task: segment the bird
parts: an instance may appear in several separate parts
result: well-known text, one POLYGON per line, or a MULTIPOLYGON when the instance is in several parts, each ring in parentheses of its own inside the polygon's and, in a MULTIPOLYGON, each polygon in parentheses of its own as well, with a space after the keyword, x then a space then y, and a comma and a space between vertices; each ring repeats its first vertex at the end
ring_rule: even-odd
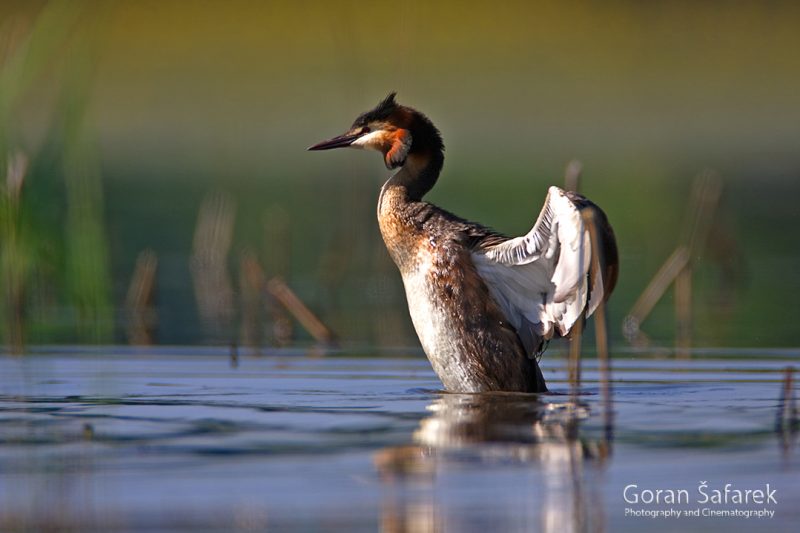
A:
POLYGON ((422 199, 437 182, 444 163, 444 144, 439 130, 424 113, 398 103, 393 91, 372 109, 357 116, 351 127, 344 133, 307 148, 314 151, 348 147, 378 151, 392 173, 379 192, 377 210, 378 226, 387 249, 402 277, 412 323, 431 366, 448 392, 466 393, 505 392, 546 393, 547 387, 538 360, 552 338, 568 337, 576 323, 590 315, 611 294, 618 276, 618 255, 614 233, 603 210, 582 195, 551 186, 531 231, 513 239, 485 226, 464 219, 422 199), (597 239, 591 239, 589 223, 595 224, 597 239))

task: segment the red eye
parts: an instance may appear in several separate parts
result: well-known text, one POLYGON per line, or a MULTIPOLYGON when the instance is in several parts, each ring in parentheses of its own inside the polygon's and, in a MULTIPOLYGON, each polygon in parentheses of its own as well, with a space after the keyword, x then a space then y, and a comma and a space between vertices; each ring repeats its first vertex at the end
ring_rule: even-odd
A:
POLYGON ((365 126, 366 127, 362 127, 361 132, 361 134, 366 134, 371 132, 371 130, 370 128, 365 126))

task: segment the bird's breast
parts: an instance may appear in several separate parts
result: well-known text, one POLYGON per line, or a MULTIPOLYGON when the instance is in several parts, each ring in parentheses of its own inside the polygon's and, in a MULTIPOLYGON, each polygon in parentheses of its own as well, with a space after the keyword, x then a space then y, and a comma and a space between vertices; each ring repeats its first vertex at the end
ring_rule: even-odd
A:
POLYGON ((441 282, 448 277, 446 272, 442 272, 442 263, 438 260, 435 244, 426 239, 419 239, 415 250, 401 272, 412 322, 421 344, 435 371, 439 375, 446 387, 458 390, 461 384, 469 383, 472 379, 464 365, 460 364, 463 358, 462 345, 465 334, 457 319, 459 312, 451 307, 452 302, 447 293, 449 288, 441 282))

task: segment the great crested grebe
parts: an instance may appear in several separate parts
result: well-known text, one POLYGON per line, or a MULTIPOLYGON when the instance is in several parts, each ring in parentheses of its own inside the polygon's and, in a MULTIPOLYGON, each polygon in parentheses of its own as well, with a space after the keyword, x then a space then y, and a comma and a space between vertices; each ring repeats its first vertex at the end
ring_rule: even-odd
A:
POLYGON ((435 184, 444 163, 444 145, 439 131, 423 113, 397 103, 393 92, 371 110, 360 115, 346 133, 310 147, 309 151, 348 147, 381 151, 387 169, 399 169, 381 188, 377 211, 380 230, 389 253, 400 271, 404 284, 411 318, 423 348, 445 388, 452 392, 475 392, 498 391, 541 392, 548 390, 536 360, 552 337, 568 336, 576 321, 591 314, 613 289, 618 272, 617 251, 613 232, 602 210, 581 195, 550 186, 544 205, 532 229, 524 236, 509 238, 483 226, 458 217, 421 199, 435 184), (582 211, 592 215, 597 224, 599 249, 593 251, 582 211))

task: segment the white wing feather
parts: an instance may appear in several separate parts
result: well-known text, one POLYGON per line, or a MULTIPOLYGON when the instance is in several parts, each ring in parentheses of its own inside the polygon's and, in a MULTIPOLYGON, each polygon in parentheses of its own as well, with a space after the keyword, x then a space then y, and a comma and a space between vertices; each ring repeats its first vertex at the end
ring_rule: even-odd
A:
MULTIPOLYGON (((588 277, 592 254, 589 232, 585 226, 579 209, 561 188, 552 186, 549 190, 544 206, 535 224, 528 234, 473 253, 472 258, 476 268, 509 321, 517 330, 529 350, 537 351, 542 340, 551 339, 556 330, 566 336, 586 306, 589 286, 588 277), (530 339, 531 333, 539 339, 530 339)), ((587 317, 602 299, 602 283, 593 283, 592 301, 587 311, 587 317)))

